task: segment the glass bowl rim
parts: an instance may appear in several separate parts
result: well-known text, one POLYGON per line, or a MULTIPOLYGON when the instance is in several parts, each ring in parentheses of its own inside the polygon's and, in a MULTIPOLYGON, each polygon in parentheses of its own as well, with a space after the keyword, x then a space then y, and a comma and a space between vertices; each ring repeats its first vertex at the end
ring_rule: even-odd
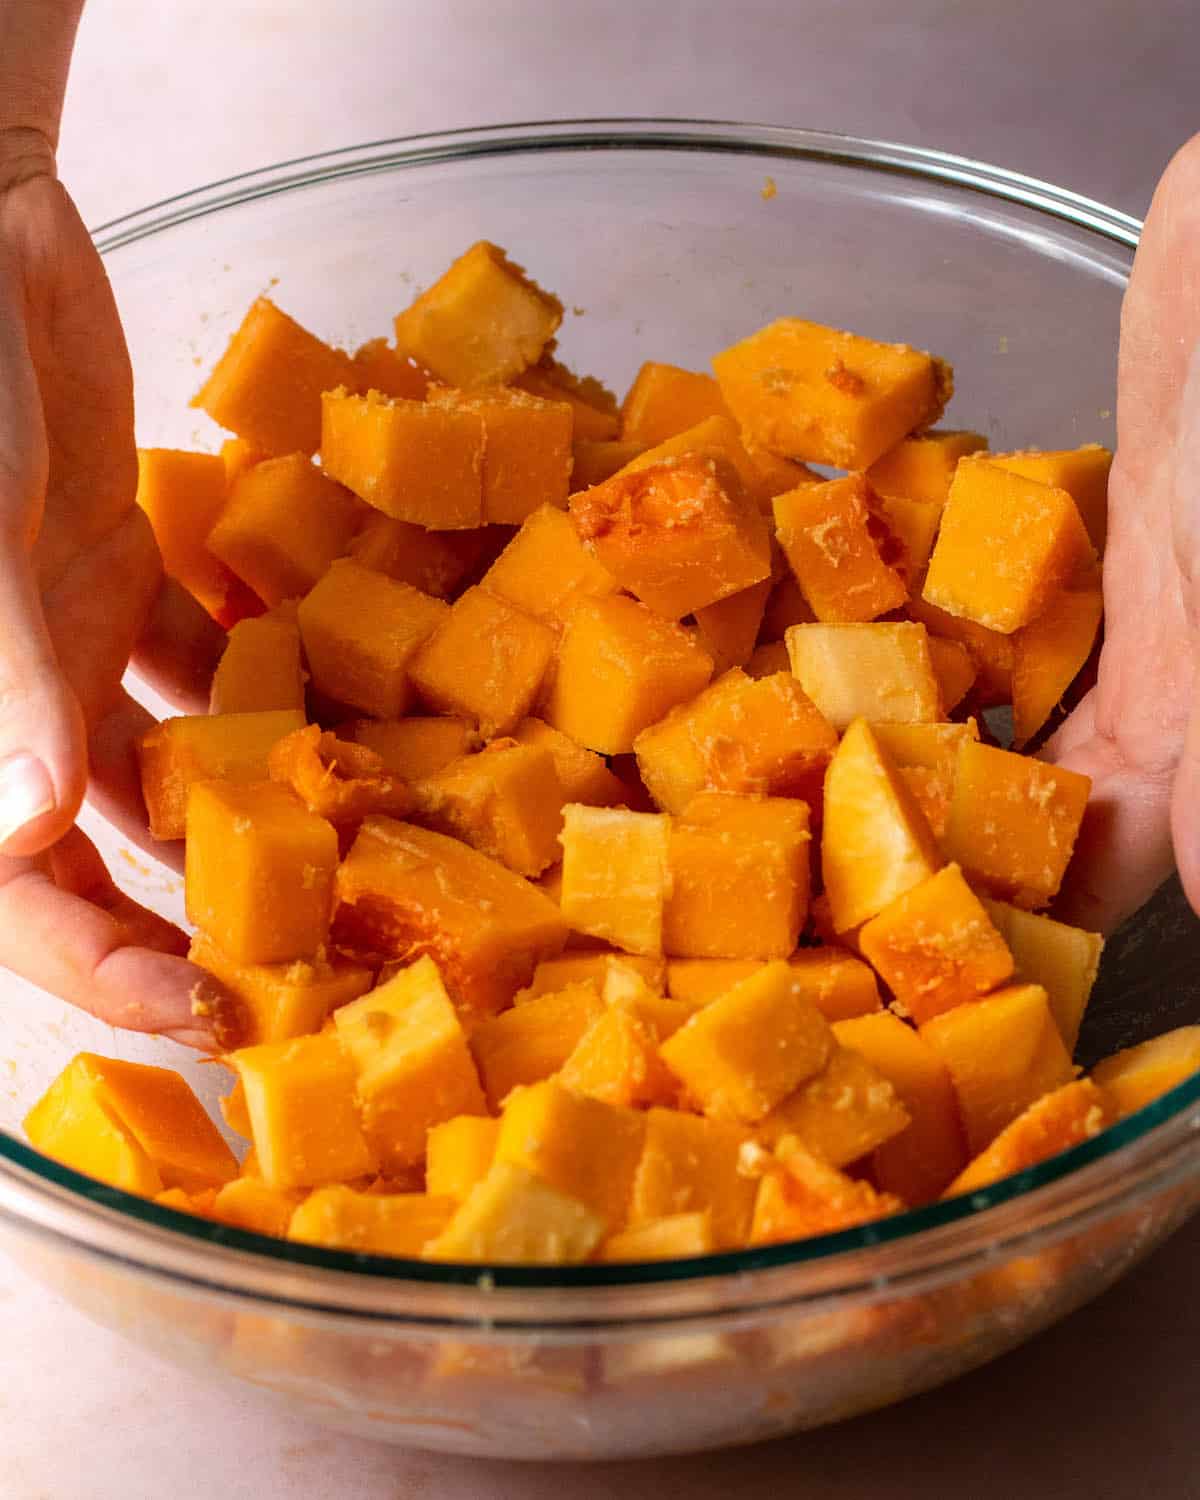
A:
MULTIPOLYGON (((680 1260, 557 1267, 436 1263, 321 1249, 214 1224, 123 1192, 68 1169, 0 1130, 0 1216, 45 1238, 70 1240, 95 1256, 230 1295, 245 1295, 239 1271, 266 1261, 301 1281, 276 1300, 353 1316, 357 1310, 345 1296, 330 1296, 338 1272, 348 1286, 369 1278, 416 1290, 440 1287, 499 1293, 657 1289, 691 1283, 704 1287, 796 1268, 831 1268, 871 1250, 906 1247, 908 1265, 885 1279, 889 1286, 923 1265, 922 1245, 963 1224, 978 1226, 991 1213, 1053 1197, 1048 1223, 1016 1229, 1006 1244, 1021 1244, 1059 1226, 1072 1204, 1063 1182, 1092 1180, 1092 1212, 1111 1211, 1113 1200, 1190 1174, 1200 1116, 1186 1117, 1200 1102, 1199 1074, 1091 1140, 982 1190, 848 1230, 783 1244, 680 1260), (1102 1188, 1094 1181, 1096 1169, 1162 1130, 1162 1150, 1131 1186, 1121 1187, 1118 1172, 1102 1188), (163 1252, 185 1240, 211 1257, 202 1267, 188 1267, 163 1252), (222 1275, 216 1257, 229 1258, 222 1275)), ((99 251, 107 256, 149 235, 262 198, 336 180, 444 162, 566 151, 711 153, 809 161, 892 174, 963 189, 1033 210, 1132 251, 1138 243, 1142 221, 1095 200, 1025 174, 943 151, 817 130, 722 121, 663 117, 566 119, 510 123, 380 140, 301 157, 206 184, 106 222, 92 232, 99 251)))

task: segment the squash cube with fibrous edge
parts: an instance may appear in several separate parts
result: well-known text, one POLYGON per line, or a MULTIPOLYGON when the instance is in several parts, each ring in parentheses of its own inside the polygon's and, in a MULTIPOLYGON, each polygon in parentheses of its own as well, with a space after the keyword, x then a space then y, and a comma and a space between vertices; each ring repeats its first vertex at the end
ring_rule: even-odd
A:
POLYGON ((1040 913, 1029 912, 985 897, 982 902, 993 924, 1002 935, 1015 961, 1014 982, 1039 984, 1046 990, 1052 1013, 1068 1052, 1073 1052, 1104 947, 1103 936, 1073 927, 1040 913))
POLYGON ((826 773, 821 853, 824 883, 836 931, 847 932, 877 914, 899 896, 931 876, 944 863, 928 825, 911 791, 865 721, 857 719, 846 731, 826 773))
POLYGON ((1011 703, 1014 654, 1014 636, 991 630, 969 619, 957 617, 933 605, 918 595, 912 595, 906 607, 906 614, 914 621, 924 624, 931 638, 938 637, 956 642, 964 646, 971 656, 978 671, 973 687, 973 700, 982 707, 1011 703))
POLYGON ((711 678, 712 659, 689 633, 634 599, 616 595, 579 603, 566 621, 543 713, 546 721, 586 748, 611 756, 632 751, 637 736, 676 705, 695 696, 711 678))
POLYGON ((373 971, 366 966, 343 959, 300 960, 276 964, 243 964, 234 962, 202 931, 193 937, 188 955, 190 961, 212 974, 241 1001, 251 1021, 246 1044, 282 1041, 317 1032, 333 1010, 367 992, 373 985, 373 971))
POLYGON ((450 607, 406 584, 397 582, 345 558, 334 564, 298 606, 299 625, 314 686, 329 698, 381 718, 399 718, 410 701, 412 665, 420 648, 449 615, 450 607))
POLYGON ((797 625, 787 629, 786 640, 793 673, 810 700, 836 730, 843 730, 854 720, 907 723, 937 721, 941 711, 940 694, 924 627, 909 621, 797 625))
POLYGON ((545 400, 566 403, 572 409, 574 445, 611 443, 619 437, 619 421, 616 397, 595 377, 577 375, 545 352, 540 359, 510 381, 510 385, 545 400))
POLYGON ((1043 987, 1028 984, 1009 987, 935 1017, 920 1028, 920 1035, 944 1060, 953 1081, 972 1156, 977 1155, 1036 1099, 1072 1080, 1075 1072, 1055 1024, 1043 987))
POLYGON ((877 526, 882 525, 884 532, 878 542, 881 556, 886 555, 888 563, 902 580, 908 592, 912 592, 923 579, 936 538, 941 516, 941 508, 937 505, 900 496, 874 495, 870 511, 877 526))
POLYGON ((764 1152, 759 1160, 761 1173, 748 1243, 760 1245, 830 1233, 898 1213, 905 1205, 892 1194, 878 1192, 869 1182, 851 1178, 806 1148, 796 1137, 783 1137, 776 1146, 773 1157, 764 1152))
POLYGON ((805 598, 818 619, 825 622, 868 621, 902 606, 909 595, 903 576, 883 557, 882 545, 890 539, 885 527, 873 514, 873 496, 861 473, 815 485, 805 485, 776 496, 772 502, 777 538, 805 598))
POLYGON ((374 1170, 375 1160, 361 1128, 355 1094, 355 1070, 336 1036, 323 1034, 245 1048, 228 1056, 242 1083, 258 1168, 265 1183, 276 1188, 310 1187, 351 1180, 374 1170))
POLYGON ((209 781, 195 784, 189 793, 186 832, 186 903, 188 918, 237 964, 265 964, 315 958, 329 934, 334 875, 338 864, 338 839, 332 824, 310 812, 289 790, 270 782, 242 784, 209 781))
POLYGON ((568 1264, 586 1261, 604 1236, 606 1222, 579 1199, 552 1186, 528 1170, 510 1162, 495 1162, 483 1179, 474 1186, 440 1235, 426 1245, 425 1255, 428 1259, 491 1263, 568 1264))
POLYGON ((931 662, 938 687, 942 715, 947 716, 959 706, 973 687, 979 674, 979 668, 967 647, 959 642, 928 634, 927 643, 931 662))
POLYGON ((631 1227, 684 1212, 709 1212, 714 1246, 721 1250, 745 1244, 754 1205, 756 1183, 741 1171, 744 1148, 753 1140, 748 1129, 676 1109, 657 1107, 646 1112, 643 1150, 634 1179, 629 1218, 631 1227))
POLYGON ((1176 1028, 1148 1041, 1123 1050, 1107 1058, 1096 1066, 1092 1076, 1097 1085, 1102 1087, 1117 1116, 1124 1117, 1145 1106, 1200 1070, 1200 1026, 1193 1025, 1176 1028))
POLYGON ((566 799, 551 752, 543 746, 496 740, 479 753, 463 756, 430 776, 412 783, 413 821, 458 838, 524 876, 535 877, 558 860, 563 807, 566 799))
POLYGON ((526 392, 503 387, 472 390, 435 389, 428 398, 433 406, 477 415, 483 427, 482 502, 484 523, 518 525, 543 504, 559 508, 566 506, 572 463, 572 413, 567 403, 543 400, 526 392))
POLYGON ((304 726, 305 718, 302 708, 246 713, 171 718, 149 728, 139 740, 137 748, 142 787, 151 833, 157 839, 181 839, 185 833, 188 794, 192 785, 199 781, 253 782, 266 780, 269 751, 280 739, 304 726))
POLYGON ((611 806, 624 801, 625 788, 618 778, 608 769, 603 757, 585 748, 540 718, 530 717, 522 720, 513 731, 513 737, 520 745, 545 749, 549 752, 562 790, 564 802, 573 802, 591 806, 611 806))
POLYGON ((433 1195, 452 1198, 457 1202, 463 1201, 473 1186, 485 1176, 492 1165, 500 1122, 489 1116, 464 1114, 438 1123, 430 1128, 427 1136, 425 1170, 427 1192, 433 1195))
POLYGON ((557 958, 546 960, 539 964, 529 987, 517 997, 517 1004, 580 983, 593 983, 601 993, 615 965, 623 971, 631 971, 655 994, 662 995, 668 966, 663 958, 632 955, 607 950, 568 952, 557 958))
POLYGON ((1091 787, 1090 779, 1082 774, 972 741, 965 741, 959 746, 954 788, 942 843, 948 858, 958 862, 966 874, 984 886, 989 893, 1025 908, 1043 907, 1057 894, 1074 848, 1091 787))
POLYGON ((940 839, 943 834, 956 776, 958 747, 965 739, 978 740, 978 726, 973 718, 964 723, 872 724, 872 731, 886 754, 890 757, 918 803, 936 837, 940 839))
POLYGON ((634 747, 640 774, 657 805, 669 812, 679 812, 697 793, 708 790, 813 800, 819 795, 824 769, 838 742, 835 731, 790 672, 777 673, 755 681, 736 668, 638 734, 634 747))
POLYGON ((528 614, 560 626, 579 599, 604 596, 617 592, 617 582, 584 546, 568 514, 551 506, 544 506, 530 513, 484 577, 483 587, 528 614))
POLYGON ((572 447, 573 461, 571 475, 571 488, 574 493, 604 482, 624 468, 646 450, 646 444, 638 442, 611 440, 597 441, 576 437, 572 447))
POLYGON ((322 395, 321 459, 323 470, 377 510, 395 518, 432 529, 449 531, 480 527, 483 522, 483 425, 478 413, 417 401, 390 398, 373 391, 364 396, 341 386, 322 395))
POLYGON ((1104 552, 1107 529, 1107 493, 1112 454, 1106 447, 1092 443, 1071 450, 1021 451, 990 455, 988 461, 1011 472, 1067 492, 1074 500, 1093 546, 1099 554, 1104 552))
POLYGON ((964 430, 934 429, 904 438, 869 466, 865 478, 881 496, 900 496, 910 501, 934 505, 939 512, 946 501, 959 459, 988 448, 987 439, 978 433, 964 430))
POLYGON ((439 599, 448 598, 474 566, 482 532, 474 530, 439 532, 371 510, 350 544, 347 555, 362 566, 439 599))
POLYGON ((322 342, 264 297, 257 298, 211 374, 190 404, 203 410, 220 425, 269 455, 312 454, 320 444, 322 393, 340 385, 354 384, 354 365, 349 355, 322 342))
POLYGON ((768 578, 771 569, 769 538, 754 499, 747 495, 733 467, 718 459, 695 455, 622 474, 571 497, 571 515, 580 538, 611 576, 648 606, 669 619, 677 619, 768 578))
POLYGON ((631 1005, 608 1005, 589 1027, 556 1074, 556 1081, 569 1092, 626 1108, 675 1104, 678 1096, 678 1084, 657 1053, 661 1035, 650 1019, 631 1005))
POLYGON ((955 864, 949 864, 920 884, 900 895, 859 930, 859 946, 908 1014, 920 1026, 937 1014, 976 999, 1001 985, 1014 974, 1013 957, 999 931, 955 864))
POLYGON ((621 412, 621 438, 626 441, 637 440, 648 446, 661 442, 712 416, 729 416, 716 379, 709 375, 689 371, 670 364, 647 361, 640 368, 622 403, 621 412))
MULTIPOLYGON (((830 1022, 879 1011, 881 1003, 875 976, 869 966, 847 951, 828 947, 800 949, 788 959, 789 968, 802 985, 805 995, 830 1022)), ((763 967, 759 960, 671 959, 667 966, 668 993, 677 999, 699 1005, 717 998, 763 967)))
POLYGON ((732 668, 744 666, 754 651, 761 627, 767 601, 773 586, 771 579, 767 579, 693 611, 700 641, 713 657, 715 672, 719 675, 732 668))
POLYGON ((299 453, 264 461, 243 473, 232 485, 228 502, 208 537, 207 548, 229 566, 269 607, 305 593, 319 580, 334 559, 345 551, 360 521, 362 507, 351 493, 299 453))
POLYGON ((957 466, 923 589, 923 597, 938 608, 1007 635, 1038 618, 1054 594, 1095 556, 1074 500, 1069 494, 974 457, 957 466))
POLYGON ((342 740, 314 723, 285 737, 272 748, 267 761, 271 780, 290 789, 310 811, 340 827, 357 823, 372 813, 402 818, 414 804, 406 783, 386 771, 380 758, 367 747, 342 740))
POLYGON ((1090 1079, 1081 1079, 1062 1086, 1036 1100, 992 1140, 948 1187, 945 1197, 979 1190, 1096 1136, 1110 1121, 1112 1110, 1104 1091, 1090 1079))
POLYGON ((872 1175, 878 1187, 916 1206, 936 1199, 967 1162, 967 1146, 953 1082, 945 1062, 920 1034, 890 1011, 880 1011, 834 1023, 833 1030, 840 1047, 860 1053, 889 1084, 909 1117, 905 1129, 876 1146, 871 1158, 872 1175))
POLYGON ((507 733, 528 714, 551 665, 557 641, 550 627, 482 588, 474 587, 462 594, 416 654, 410 672, 410 679, 423 700, 437 712, 460 715, 476 721, 485 740, 507 733))
POLYGON ((561 323, 563 309, 558 299, 543 290, 496 245, 480 240, 461 256, 394 321, 398 346, 444 381, 459 387, 505 384, 537 362, 561 323))
POLYGON ((353 379, 347 382, 354 389, 363 393, 373 389, 389 396, 415 400, 424 400, 430 384, 429 373, 423 369, 400 348, 389 343, 386 338, 379 337, 362 344, 353 354, 353 379))
POLYGON ((602 1001, 595 985, 587 983, 573 983, 556 992, 535 997, 475 1025, 469 1040, 490 1107, 497 1109, 515 1088, 540 1082, 558 1072, 595 1020, 603 1013, 602 1001))
POLYGON ((478 1075, 460 1020, 432 960, 424 956, 367 994, 333 1012, 337 1036, 354 1066, 357 1096, 366 1137, 384 1172, 397 1170, 423 1162, 429 1128, 461 1114, 483 1114, 487 1110, 478 1075))
POLYGON ((562 951, 568 930, 556 906, 529 882, 454 838, 384 817, 366 818, 350 851, 337 872, 335 937, 343 951, 410 960, 425 953, 434 958, 454 1002, 476 1016, 493 1014, 508 1005, 517 991, 528 983, 538 962, 562 951))
POLYGON ((454 1200, 422 1193, 381 1193, 356 1191, 346 1185, 337 1184, 315 1189, 294 1211, 288 1225, 287 1238, 293 1241, 363 1254, 418 1258, 426 1244, 442 1232, 455 1210, 454 1200))
POLYGON ((1012 637, 1014 649, 1012 685, 1014 744, 1019 749, 1028 743, 1049 720, 1089 658, 1100 630, 1103 613, 1103 593, 1098 569, 1094 574, 1073 580, 1071 586, 1055 594, 1039 617, 1020 629, 1012 637))
POLYGON ((712 362, 725 402, 751 441, 772 452, 792 458, 854 470, 863 470, 909 433, 931 425, 939 417, 953 390, 952 372, 946 363, 902 344, 886 344, 799 319, 783 317, 715 356, 712 362))
POLYGON ((211 715, 280 710, 305 710, 305 674, 302 665, 300 635, 294 606, 288 603, 257 617, 240 621, 229 630, 227 641, 211 683, 209 709, 211 715))
POLYGON ((645 449, 626 464, 616 477, 627 478, 635 473, 686 458, 713 461, 721 471, 731 469, 737 475, 746 494, 752 497, 760 510, 767 508, 761 473, 744 444, 737 424, 726 414, 706 418, 695 425, 645 449))
POLYGON ((841 1167, 863 1158, 905 1130, 909 1123, 909 1114, 889 1081, 863 1054, 836 1044, 824 1068, 785 1098, 754 1126, 757 1138, 770 1146, 789 1136, 797 1138, 804 1147, 829 1165, 841 1167))
POLYGON ((770 964, 703 1008, 663 1044, 659 1054, 709 1116, 751 1126, 764 1117, 798 1087, 823 1069, 835 1045, 829 1026, 784 962, 770 964))
POLYGON ((494 1160, 525 1168, 550 1185, 586 1204, 606 1225, 610 1232, 623 1226, 628 1216, 634 1176, 642 1153, 645 1129, 641 1113, 571 1093, 552 1080, 516 1090, 504 1103, 494 1160))
POLYGON ((792 954, 807 916, 810 880, 809 813, 806 803, 791 798, 751 798, 722 793, 703 793, 691 800, 671 823, 668 850, 668 890, 663 913, 663 949, 674 957, 779 959, 792 954))
POLYGON ((564 810, 561 915, 572 928, 636 954, 657 955, 663 952, 663 922, 665 905, 670 887, 670 820, 660 815, 568 804, 564 810))
POLYGON ((385 769, 391 774, 407 781, 434 774, 460 756, 478 747, 478 737, 470 722, 465 718, 448 717, 408 717, 397 721, 353 720, 338 727, 339 737, 365 746, 379 756, 385 769))

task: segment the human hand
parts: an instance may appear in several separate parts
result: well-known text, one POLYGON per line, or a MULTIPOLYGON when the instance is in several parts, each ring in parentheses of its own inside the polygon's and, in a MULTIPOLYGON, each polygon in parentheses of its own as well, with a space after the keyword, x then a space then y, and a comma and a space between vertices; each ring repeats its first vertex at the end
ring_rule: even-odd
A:
POLYGON ((1200 707, 1195 670, 1200 659, 1200 142, 1199 135, 1179 151, 1160 182, 1148 215, 1123 309, 1118 380, 1118 445, 1109 487, 1109 528, 1104 570, 1105 637, 1096 684, 1045 749, 1046 757, 1093 778, 1092 798, 1060 907, 1065 919, 1107 932, 1144 903, 1177 863, 1189 901, 1200 912, 1200 707))

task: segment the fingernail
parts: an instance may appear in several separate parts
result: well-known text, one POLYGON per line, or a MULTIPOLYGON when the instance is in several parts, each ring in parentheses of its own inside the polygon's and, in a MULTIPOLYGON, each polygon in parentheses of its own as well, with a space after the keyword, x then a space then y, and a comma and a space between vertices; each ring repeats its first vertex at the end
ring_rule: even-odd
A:
POLYGON ((210 1048, 215 1042, 215 1049, 222 1053, 236 1050, 246 1042, 252 1028, 250 1015, 241 1000, 225 991, 214 982, 201 980, 193 988, 191 994, 191 1012, 193 1017, 204 1024, 211 1036, 210 1048))
POLYGON ((56 804, 53 784, 43 763, 32 754, 21 752, 0 763, 0 848, 34 820, 53 811, 56 804))

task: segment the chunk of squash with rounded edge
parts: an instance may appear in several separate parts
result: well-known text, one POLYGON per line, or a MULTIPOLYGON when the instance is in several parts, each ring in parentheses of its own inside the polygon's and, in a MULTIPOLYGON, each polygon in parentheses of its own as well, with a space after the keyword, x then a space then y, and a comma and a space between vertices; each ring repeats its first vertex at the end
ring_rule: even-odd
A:
POLYGON ((1104 1091, 1091 1080, 1085 1078, 1064 1085, 1038 1099, 999 1133, 947 1188, 944 1196, 950 1197, 981 1189, 1094 1137, 1109 1123, 1110 1105, 1104 1091))
POLYGON ((1093 1069, 1093 1080, 1104 1090, 1120 1117, 1133 1113, 1200 1070, 1200 1026, 1184 1026, 1110 1056, 1093 1069))

